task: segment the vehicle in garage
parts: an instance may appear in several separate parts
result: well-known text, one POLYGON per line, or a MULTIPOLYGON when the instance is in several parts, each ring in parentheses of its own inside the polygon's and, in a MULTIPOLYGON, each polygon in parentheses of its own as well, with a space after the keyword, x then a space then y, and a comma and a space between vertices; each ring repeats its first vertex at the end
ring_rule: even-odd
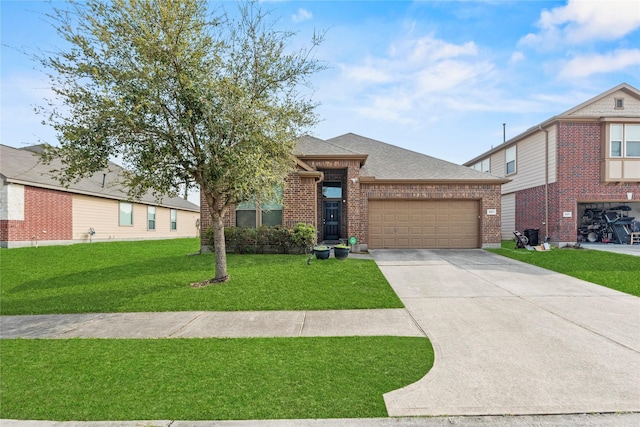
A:
POLYGON ((465 163, 467 166, 510 179, 502 188, 502 239, 510 239, 514 230, 539 229, 541 238, 559 246, 583 241, 624 244, 633 243, 631 216, 640 219, 640 90, 623 83, 567 111, 530 128, 526 131, 465 163))

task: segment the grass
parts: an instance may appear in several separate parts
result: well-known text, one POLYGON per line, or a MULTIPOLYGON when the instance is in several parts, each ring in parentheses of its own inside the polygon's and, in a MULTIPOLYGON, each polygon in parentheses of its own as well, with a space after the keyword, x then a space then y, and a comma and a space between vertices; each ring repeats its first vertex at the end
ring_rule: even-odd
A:
POLYGON ((433 350, 427 338, 387 337, 340 337, 334 338, 206 339, 120 340, 75 339, 71 340, 4 340, 0 343, 2 418, 10 419, 95 421, 144 419, 197 420, 387 417, 382 394, 416 381, 427 373, 433 363, 433 350))
POLYGON ((514 249, 515 243, 511 241, 503 241, 500 249, 489 249, 494 253, 594 283, 636 296, 640 296, 640 257, 630 255, 611 253, 602 251, 564 248, 560 249, 554 249, 549 252, 539 252, 522 249, 514 249))
POLYGON ((0 289, 0 315, 106 312, 301 310, 387 308, 404 307, 373 261, 350 258, 346 260, 314 260, 307 266, 307 255, 228 255, 228 268, 231 280, 224 284, 192 289, 189 284, 213 277, 214 254, 188 256, 200 249, 197 238, 156 241, 99 243, 1 250, 2 285, 0 289))

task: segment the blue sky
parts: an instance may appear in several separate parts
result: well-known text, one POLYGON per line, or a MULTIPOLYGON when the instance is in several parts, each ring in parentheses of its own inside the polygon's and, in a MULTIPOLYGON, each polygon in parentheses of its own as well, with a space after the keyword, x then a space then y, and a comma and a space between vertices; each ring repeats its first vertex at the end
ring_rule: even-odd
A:
MULTIPOLYGON (((309 40, 314 30, 326 31, 326 39, 315 54, 330 67, 314 77, 314 99, 321 104, 317 111, 322 121, 311 133, 324 139, 352 132, 456 163, 462 163, 502 142, 504 122, 508 139, 623 82, 640 89, 640 2, 636 0, 524 1, 264 1, 263 7, 270 9, 281 27, 299 32, 295 42, 309 40)), ((18 147, 43 142, 56 143, 54 131, 40 125, 41 118, 32 111, 49 93, 46 77, 21 50, 52 49, 61 43, 43 15, 59 2, 0 0, 2 49, 1 84, 1 139, 3 144, 18 147)), ((225 7, 234 7, 232 3, 224 2, 225 7)))

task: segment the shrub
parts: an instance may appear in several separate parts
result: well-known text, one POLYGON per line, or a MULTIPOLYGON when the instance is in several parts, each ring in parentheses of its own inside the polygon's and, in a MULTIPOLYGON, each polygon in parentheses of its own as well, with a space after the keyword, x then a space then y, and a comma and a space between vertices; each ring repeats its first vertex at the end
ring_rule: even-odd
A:
MULTIPOLYGON (((265 253, 276 252, 280 253, 299 252, 306 253, 310 251, 316 239, 316 229, 311 225, 298 222, 292 230, 282 226, 269 227, 263 225, 257 229, 240 227, 229 227, 225 228, 225 242, 227 252, 233 252, 238 254, 253 253, 265 253)), ((214 241, 213 236, 213 230, 210 228, 206 230, 203 238, 206 244, 213 250, 214 241)))
POLYGON ((312 248, 316 241, 316 229, 312 225, 303 223, 297 223, 292 230, 291 239, 293 243, 293 246, 297 248, 305 253, 310 252, 312 248))

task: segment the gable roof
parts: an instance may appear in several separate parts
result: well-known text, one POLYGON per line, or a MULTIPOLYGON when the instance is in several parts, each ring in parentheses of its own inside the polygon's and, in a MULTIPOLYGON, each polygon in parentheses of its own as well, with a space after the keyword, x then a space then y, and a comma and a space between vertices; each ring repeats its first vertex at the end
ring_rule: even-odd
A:
MULTIPOLYGON (((54 160, 49 166, 40 162, 39 155, 42 151, 42 147, 38 146, 21 148, 20 149, 0 144, 0 175, 6 184, 10 183, 50 189, 84 195, 119 200, 128 200, 127 190, 121 183, 123 168, 115 163, 109 162, 109 169, 95 174, 76 183, 71 183, 67 189, 61 185, 59 181, 51 171, 62 167, 61 160, 54 160)), ((195 204, 179 197, 165 197, 158 203, 153 195, 149 193, 143 197, 139 202, 146 204, 199 212, 200 208, 195 204)))
MULTIPOLYGON (((562 113, 552 117, 537 125, 533 126, 520 134, 485 152, 464 163, 468 167, 490 155, 516 143, 516 142, 544 129, 545 128, 557 122, 564 120, 603 120, 605 117, 600 110, 596 109, 591 110, 588 108, 610 97, 619 92, 629 95, 640 104, 640 91, 627 83, 623 83, 590 99, 562 113)), ((618 119, 623 118, 639 118, 638 114, 620 112, 616 112, 615 116, 610 116, 618 119)), ((633 110, 637 111, 637 108, 633 110)))
MULTIPOLYGON (((623 83, 574 107, 555 117, 556 118, 561 118, 570 117, 574 118, 577 116, 600 117, 599 111, 584 111, 589 107, 605 99, 618 92, 624 93, 640 101, 640 91, 629 84, 623 83)), ((638 117, 637 113, 633 115, 624 114, 621 110, 615 117, 638 117)))
POLYGON ((294 151, 295 155, 305 159, 319 159, 352 158, 361 159, 360 181, 420 181, 455 182, 466 181, 500 183, 509 181, 504 179, 466 167, 379 141, 351 133, 346 134, 326 140, 310 137, 304 137, 300 139, 294 151))

